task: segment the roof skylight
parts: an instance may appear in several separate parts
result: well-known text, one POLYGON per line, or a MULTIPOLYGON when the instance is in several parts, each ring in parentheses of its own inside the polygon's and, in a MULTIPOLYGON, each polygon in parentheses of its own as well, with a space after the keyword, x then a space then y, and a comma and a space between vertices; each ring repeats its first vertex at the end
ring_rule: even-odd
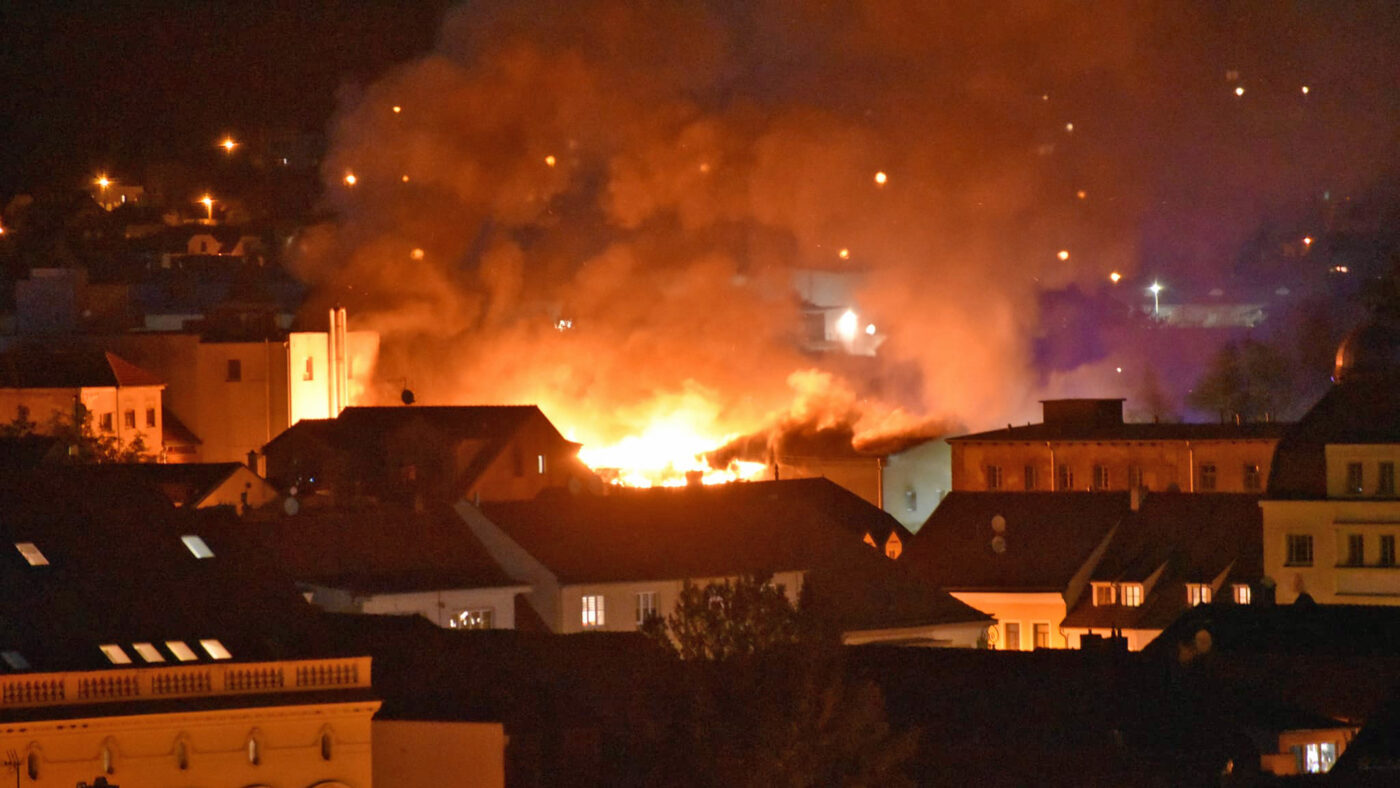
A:
POLYGON ((165 658, 153 644, 148 642, 138 642, 131 644, 133 648, 142 659, 147 663, 154 663, 165 662, 165 658))
POLYGON ((231 654, 222 644, 218 639, 201 639, 200 644, 210 657, 216 660, 220 660, 231 659, 231 654))
POLYGON ((0 659, 12 670, 28 670, 31 666, 20 652, 12 650, 5 651, 0 651, 0 659))
POLYGON ((165 641, 166 646, 177 659, 182 662, 194 661, 198 659, 196 654, 185 642, 177 640, 165 641))
POLYGON ((180 538, 184 544, 196 558, 202 559, 211 558, 214 554, 205 541, 199 535, 185 535, 180 538))
POLYGON ((31 542, 18 542, 14 545, 30 566, 41 566, 48 565, 49 561, 35 544, 31 542))
POLYGON ((132 661, 129 655, 118 644, 104 644, 99 646, 102 652, 113 665, 122 665, 131 664, 132 661))

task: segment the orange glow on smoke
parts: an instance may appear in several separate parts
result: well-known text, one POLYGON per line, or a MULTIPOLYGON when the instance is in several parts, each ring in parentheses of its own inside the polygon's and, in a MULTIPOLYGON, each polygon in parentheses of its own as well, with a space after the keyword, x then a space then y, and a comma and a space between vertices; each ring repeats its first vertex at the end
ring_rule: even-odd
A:
POLYGON ((579 453, 579 458, 609 483, 631 487, 682 486, 687 483, 686 473, 698 471, 704 484, 718 484, 761 477, 767 467, 760 463, 734 461, 727 468, 713 469, 705 461, 702 455, 719 447, 735 436, 714 437, 700 434, 685 419, 683 414, 675 414, 672 418, 655 421, 640 434, 628 436, 613 444, 604 446, 584 446, 579 453))

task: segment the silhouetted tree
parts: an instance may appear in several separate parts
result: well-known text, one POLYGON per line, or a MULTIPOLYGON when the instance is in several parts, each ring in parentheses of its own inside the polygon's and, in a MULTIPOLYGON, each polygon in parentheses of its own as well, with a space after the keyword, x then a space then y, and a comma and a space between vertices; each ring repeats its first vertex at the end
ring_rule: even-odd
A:
POLYGON ((674 650, 683 659, 706 659, 715 660, 761 653, 778 645, 795 643, 799 633, 799 614, 787 596, 783 586, 773 584, 771 575, 753 574, 733 580, 712 581, 700 587, 686 580, 674 610, 666 619, 654 618, 644 623, 643 632, 674 650))
POLYGON ((1217 413, 1223 422, 1237 416, 1244 420, 1262 420, 1272 417, 1289 404, 1290 396, 1290 372, 1286 357, 1270 345, 1252 340, 1246 340, 1241 343, 1227 343, 1217 352, 1206 373, 1187 396, 1187 404, 1198 410, 1217 413))

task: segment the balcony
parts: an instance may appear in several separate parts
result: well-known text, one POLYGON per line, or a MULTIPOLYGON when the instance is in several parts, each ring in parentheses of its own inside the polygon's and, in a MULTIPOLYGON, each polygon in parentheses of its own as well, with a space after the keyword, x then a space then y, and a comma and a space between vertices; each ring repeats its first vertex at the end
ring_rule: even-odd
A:
POLYGON ((97 703, 106 702, 295 692, 332 689, 367 688, 371 686, 370 658, 366 656, 341 659, 161 666, 58 673, 25 673, 0 676, 0 709, 97 703))

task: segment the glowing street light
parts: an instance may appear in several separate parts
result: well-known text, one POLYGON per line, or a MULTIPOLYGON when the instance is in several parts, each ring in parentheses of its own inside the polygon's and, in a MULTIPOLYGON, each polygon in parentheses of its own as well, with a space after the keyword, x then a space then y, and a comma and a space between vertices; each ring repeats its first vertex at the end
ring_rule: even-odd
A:
POLYGON ((554 155, 550 154, 545 157, 544 161, 547 166, 552 168, 556 166, 557 160, 554 155))
POLYGON ((1159 300, 1159 295, 1162 290, 1165 289, 1159 282, 1154 280, 1151 286, 1146 289, 1154 295, 1154 315, 1158 314, 1160 305, 1159 300))
POLYGON ((1067 250, 1061 250, 1057 252, 1057 258, 1061 261, 1067 261, 1070 257, 1070 252, 1067 250))
POLYGON ((239 146, 239 143, 234 140, 230 137, 226 137, 219 143, 219 147, 223 148, 226 154, 231 155, 235 148, 239 146))
POLYGON ((878 187, 887 184, 888 176, 884 171, 877 171, 874 176, 874 181, 878 187))
POLYGON ((346 185, 352 187, 356 185, 358 179, 352 172, 346 174, 343 180, 346 185))
POLYGON ((1112 271, 1109 276, 1110 281, 1114 284, 1116 284, 1120 282, 1122 278, 1121 274, 1116 271, 1112 271))
POLYGON ((207 213, 207 217, 210 222, 212 222, 212 208, 215 202, 211 195, 206 194, 201 198, 197 202, 205 206, 207 213))

